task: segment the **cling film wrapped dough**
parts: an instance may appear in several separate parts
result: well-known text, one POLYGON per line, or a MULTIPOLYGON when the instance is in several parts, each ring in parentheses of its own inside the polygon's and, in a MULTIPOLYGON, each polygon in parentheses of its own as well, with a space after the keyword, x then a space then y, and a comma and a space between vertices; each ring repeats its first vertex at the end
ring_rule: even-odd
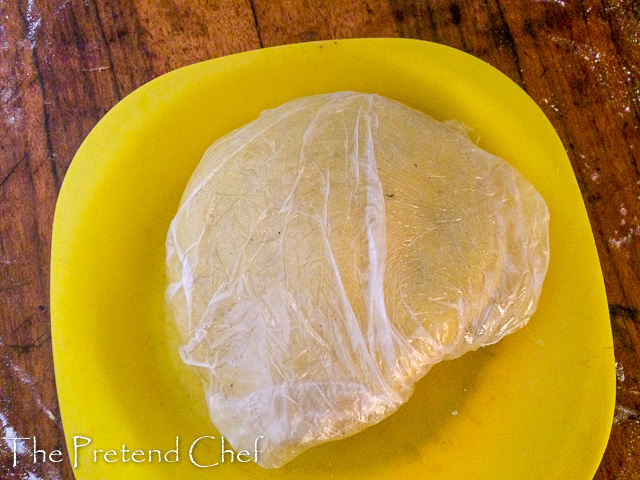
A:
POLYGON ((260 435, 258 463, 267 468, 279 467, 312 446, 352 435, 392 414, 411 396, 416 382, 435 364, 495 342, 525 325, 536 309, 549 258, 547 205, 531 184, 507 162, 482 150, 469 139, 461 123, 441 123, 398 102, 375 95, 350 91, 299 98, 262 113, 256 120, 216 141, 206 152, 189 181, 167 237, 167 300, 181 338, 180 356, 201 375, 212 422, 236 450, 251 450, 260 435))

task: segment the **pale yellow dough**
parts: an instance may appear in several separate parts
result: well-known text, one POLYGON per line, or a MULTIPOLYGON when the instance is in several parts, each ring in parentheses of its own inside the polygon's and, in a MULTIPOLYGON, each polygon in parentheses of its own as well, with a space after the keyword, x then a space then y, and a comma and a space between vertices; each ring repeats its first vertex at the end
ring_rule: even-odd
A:
POLYGON ((314 445, 354 434, 392 414, 411 394, 415 384, 435 363, 493 343, 526 324, 536 308, 549 257, 547 205, 534 188, 509 164, 475 146, 458 123, 441 123, 400 103, 376 95, 344 92, 297 99, 262 114, 258 119, 218 140, 208 149, 189 182, 167 238, 168 301, 182 339, 181 357, 202 375, 211 420, 236 450, 253 450, 256 437, 261 436, 258 464, 276 468, 314 445))

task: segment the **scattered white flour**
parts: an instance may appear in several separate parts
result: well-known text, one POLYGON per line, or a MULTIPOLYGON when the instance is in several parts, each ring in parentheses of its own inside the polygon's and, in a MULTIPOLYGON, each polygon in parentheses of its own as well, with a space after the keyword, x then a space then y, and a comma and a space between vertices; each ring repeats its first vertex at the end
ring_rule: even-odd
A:
MULTIPOLYGON (((7 417, 0 411, 0 425, 2 432, 1 434, 8 449, 13 453, 14 449, 14 440, 9 440, 12 438, 16 438, 15 443, 15 454, 22 455, 30 452, 24 439, 17 439, 21 436, 16 432, 14 428, 9 425, 7 417)), ((22 478, 24 480, 44 480, 31 471, 27 471, 22 478)), ((60 480, 59 476, 54 480, 60 480)))
MULTIPOLYGON (((2 435, 5 442, 10 451, 13 452, 14 450, 14 440, 10 440, 10 438, 18 438, 19 436, 13 427, 8 424, 8 420, 6 416, 0 412, 0 424, 2 428, 2 435)), ((17 454, 24 454, 27 450, 26 443, 22 440, 15 440, 15 449, 17 454)))
POLYGON ((14 363, 11 363, 11 367, 13 371, 19 380, 23 383, 29 386, 33 386, 33 381, 30 377, 29 375, 25 374, 19 366, 14 363))
POLYGON ((23 480, 42 480, 40 477, 36 476, 33 472, 27 471, 25 475, 24 477, 23 475, 23 480))
POLYGON ((34 17, 34 8, 35 0, 29 0, 28 2, 26 15, 27 27, 27 36, 30 44, 30 48, 33 50, 36 45, 36 33, 41 23, 42 18, 40 17, 36 19, 34 17))
POLYGON ((616 374, 618 381, 623 382, 625 381, 625 375, 623 365, 620 363, 616 362, 615 364, 616 370, 616 374))
POLYGON ((615 236, 609 238, 609 244, 614 247, 619 248, 623 245, 630 244, 634 237, 640 236, 640 225, 630 228, 629 232, 625 236, 618 237, 618 230, 615 231, 615 236))
POLYGON ((637 424, 639 421, 637 419, 640 414, 639 412, 633 409, 620 405, 616 405, 614 418, 613 421, 614 424, 618 424, 621 422, 628 420, 632 417, 637 424))
POLYGON ((536 0, 536 2, 541 3, 551 3, 556 4, 563 7, 566 7, 566 4, 564 0, 536 0))

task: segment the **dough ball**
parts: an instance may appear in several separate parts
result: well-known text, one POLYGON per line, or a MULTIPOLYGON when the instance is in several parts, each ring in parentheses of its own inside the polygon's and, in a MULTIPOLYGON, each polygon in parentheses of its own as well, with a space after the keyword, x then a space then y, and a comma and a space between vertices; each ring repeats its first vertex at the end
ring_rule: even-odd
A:
POLYGON ((548 263, 548 210, 542 197, 511 165, 479 148, 468 137, 460 124, 439 122, 396 101, 369 94, 344 92, 299 98, 261 114, 257 120, 224 136, 207 150, 189 182, 167 237, 168 301, 182 339, 181 357, 202 376, 212 422, 237 450, 252 450, 256 438, 261 435, 259 465, 276 468, 314 445, 352 435, 392 414, 411 396, 415 383, 436 363, 495 342, 526 324, 535 310, 548 263))

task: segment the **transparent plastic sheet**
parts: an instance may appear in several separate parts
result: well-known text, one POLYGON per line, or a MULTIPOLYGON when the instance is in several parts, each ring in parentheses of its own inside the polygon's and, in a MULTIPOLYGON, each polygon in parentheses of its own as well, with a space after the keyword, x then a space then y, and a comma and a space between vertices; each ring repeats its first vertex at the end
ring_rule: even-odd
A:
POLYGON ((260 435, 258 463, 267 468, 279 467, 314 445, 352 435, 390 415, 411 396, 415 383, 435 364, 495 342, 525 325, 536 308, 549 260, 548 211, 543 198, 511 165, 474 145, 458 122, 441 123, 404 105, 376 95, 344 92, 299 98, 261 114, 258 119, 218 140, 207 150, 189 182, 167 237, 167 271, 170 284, 165 294, 184 345, 179 349, 184 362, 194 367, 202 377, 211 420, 236 450, 251 450, 260 435))

